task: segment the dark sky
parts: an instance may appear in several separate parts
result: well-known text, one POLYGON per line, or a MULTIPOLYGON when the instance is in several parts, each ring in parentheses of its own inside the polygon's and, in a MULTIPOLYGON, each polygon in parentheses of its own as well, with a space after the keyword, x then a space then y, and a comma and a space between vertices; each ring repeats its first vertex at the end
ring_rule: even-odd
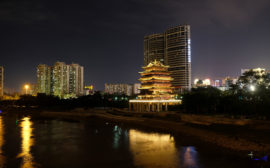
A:
POLYGON ((169 27, 182 24, 191 24, 192 50, 192 70, 193 78, 198 77, 202 78, 207 77, 213 78, 240 75, 240 68, 247 68, 264 67, 270 69, 270 0, 264 0, 135 0, 98 0, 94 1, 48 0, 44 1, 32 0, 1 0, 0 5, 0 65, 5 66, 5 87, 18 89, 25 82, 36 83, 36 66, 41 63, 53 65, 56 61, 63 61, 69 64, 73 62, 85 66, 85 84, 94 84, 96 89, 104 89, 104 83, 135 83, 139 77, 138 72, 143 64, 143 37, 148 34, 162 32, 169 27))

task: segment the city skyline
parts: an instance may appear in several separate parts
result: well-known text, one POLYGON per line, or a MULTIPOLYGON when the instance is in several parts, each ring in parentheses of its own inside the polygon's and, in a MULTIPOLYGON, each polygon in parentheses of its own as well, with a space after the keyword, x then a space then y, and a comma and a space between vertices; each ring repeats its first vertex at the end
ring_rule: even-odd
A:
POLYGON ((24 83, 32 83, 36 81, 35 69, 38 64, 52 64, 57 61, 70 62, 76 62, 85 67, 85 81, 94 85, 96 90, 102 90, 105 83, 137 83, 139 77, 137 73, 143 64, 143 39, 145 35, 162 32, 169 27, 185 24, 191 25, 192 56, 192 79, 209 77, 213 78, 240 75, 239 69, 246 68, 264 67, 270 69, 269 45, 270 41, 268 37, 270 25, 269 20, 270 3, 266 0, 250 1, 232 0, 220 2, 216 2, 212 0, 200 1, 192 0, 187 2, 171 0, 167 1, 153 1, 149 2, 141 1, 118 1, 112 2, 104 0, 99 2, 74 4, 70 1, 61 2, 43 1, 38 2, 30 0, 26 2, 9 1, 5 0, 0 3, 2 14, 0 15, 1 31, 1 37, 0 41, 1 47, 0 54, 2 59, 1 64, 5 69, 5 88, 15 88, 19 90, 24 83))

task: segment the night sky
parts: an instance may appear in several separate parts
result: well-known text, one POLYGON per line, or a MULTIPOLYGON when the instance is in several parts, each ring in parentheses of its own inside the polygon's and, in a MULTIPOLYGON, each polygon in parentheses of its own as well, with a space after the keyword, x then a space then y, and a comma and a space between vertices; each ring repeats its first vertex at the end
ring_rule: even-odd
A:
POLYGON ((5 87, 19 89, 25 82, 36 83, 36 66, 41 63, 51 65, 58 61, 62 61, 68 63, 78 63, 85 67, 85 84, 94 84, 95 89, 104 90, 104 82, 111 83, 135 83, 139 77, 138 72, 143 64, 143 37, 149 34, 162 32, 170 27, 183 24, 191 24, 192 60, 192 78, 203 78, 207 77, 215 78, 240 75, 240 68, 249 68, 262 67, 270 69, 270 0, 264 0, 135 0, 118 0, 74 1, 68 0, 62 1, 14 0, 1 0, 0 5, 0 63, 5 69, 5 87))

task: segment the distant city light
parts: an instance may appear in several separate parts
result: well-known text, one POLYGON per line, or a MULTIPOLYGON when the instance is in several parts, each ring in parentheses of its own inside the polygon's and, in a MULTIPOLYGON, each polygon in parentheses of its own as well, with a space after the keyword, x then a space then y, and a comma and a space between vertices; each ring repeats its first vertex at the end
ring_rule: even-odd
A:
POLYGON ((195 86, 199 80, 200 79, 195 79, 194 82, 195 86))
POLYGON ((211 83, 210 79, 207 79, 203 80, 203 85, 211 85, 211 83))

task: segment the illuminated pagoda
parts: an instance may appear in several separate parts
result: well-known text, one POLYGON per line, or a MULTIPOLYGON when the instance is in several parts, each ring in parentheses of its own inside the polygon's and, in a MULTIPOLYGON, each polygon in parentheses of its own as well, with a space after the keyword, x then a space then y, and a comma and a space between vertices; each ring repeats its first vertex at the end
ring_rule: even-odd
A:
POLYGON ((173 94, 173 88, 171 84, 171 82, 173 79, 168 71, 169 66, 164 65, 159 61, 154 60, 156 61, 150 62, 147 66, 143 67, 141 67, 145 70, 143 72, 139 72, 141 76, 140 80, 141 82, 141 94, 134 100, 130 100, 129 103, 129 108, 130 110, 142 112, 143 111, 167 111, 168 109, 168 105, 173 105, 182 103, 181 102, 181 100, 176 100, 175 98, 175 94, 173 94))

